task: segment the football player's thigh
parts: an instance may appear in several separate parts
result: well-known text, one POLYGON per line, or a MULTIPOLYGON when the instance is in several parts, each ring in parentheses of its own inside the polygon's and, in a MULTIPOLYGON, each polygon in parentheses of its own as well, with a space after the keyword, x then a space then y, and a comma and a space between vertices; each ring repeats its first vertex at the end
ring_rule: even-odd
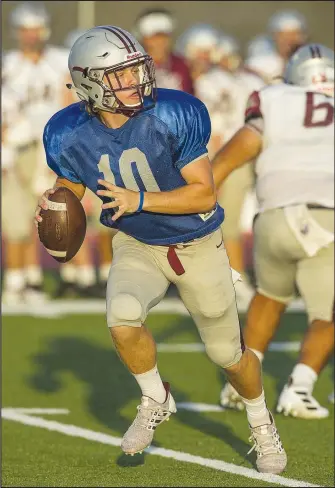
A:
MULTIPOLYGON (((318 253, 312 257, 308 257, 300 261, 298 265, 297 276, 297 285, 302 296, 305 302, 308 315, 310 322, 317 319, 327 321, 331 321, 333 316, 334 292, 334 242, 326 247, 320 249, 318 253)), ((330 210, 312 210, 313 216, 322 227, 331 232, 334 232, 334 211, 330 210)))
POLYGON ((1 212, 2 216, 2 230, 7 239, 13 241, 29 239, 33 226, 33 218, 36 205, 25 186, 20 184, 20 183, 13 168, 3 177, 2 186, 2 208, 1 212))
POLYGON ((107 322, 109 327, 120 325, 140 326, 145 320, 150 309, 158 303, 165 294, 170 283, 157 265, 154 257, 148 246, 125 234, 120 231, 113 237, 113 259, 108 279, 107 288, 107 322))
POLYGON ((227 179, 220 188, 218 192, 218 201, 225 211, 225 219, 222 226, 224 237, 231 239, 238 238, 240 234, 240 221, 243 204, 249 189, 252 188, 254 182, 253 169, 252 163, 248 163, 230 174, 227 179))
POLYGON ((205 345, 207 353, 213 361, 223 367, 229 367, 240 359, 242 353, 241 334, 235 299, 235 294, 229 262, 223 242, 221 228, 213 233, 210 239, 198 245, 190 247, 188 252, 189 256, 181 255, 186 273, 176 282, 181 297, 195 322, 202 340, 205 345))
POLYGON ((254 240, 254 266, 256 278, 257 291, 262 294, 268 297, 283 303, 287 303, 293 299, 295 295, 295 284, 297 265, 297 261, 304 256, 304 252, 288 226, 282 209, 275 209, 263 213, 257 216, 253 226, 254 240))

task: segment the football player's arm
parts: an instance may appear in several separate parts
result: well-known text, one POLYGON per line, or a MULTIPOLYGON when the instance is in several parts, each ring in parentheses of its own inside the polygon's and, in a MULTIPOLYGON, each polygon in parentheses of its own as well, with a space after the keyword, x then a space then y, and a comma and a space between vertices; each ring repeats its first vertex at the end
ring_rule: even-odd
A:
MULTIPOLYGON (((216 204, 216 194, 210 162, 207 155, 197 159, 186 165, 181 169, 181 173, 187 184, 184 186, 170 191, 160 192, 144 192, 142 209, 148 212, 170 214, 182 214, 205 213, 213 209, 216 204)), ((96 194, 114 199, 111 203, 106 203, 102 205, 103 209, 115 208, 116 212, 111 219, 115 221, 125 213, 135 213, 139 207, 141 195, 140 192, 130 190, 118 187, 104 180, 99 179, 98 183, 106 188, 106 190, 98 190, 96 194)))
POLYGON ((212 168, 214 180, 216 188, 219 188, 222 183, 232 171, 253 160, 258 156, 262 148, 262 135, 255 130, 251 126, 247 124, 236 133, 222 148, 215 156, 212 162, 212 168))
POLYGON ((199 159, 188 164, 181 169, 181 174, 188 185, 166 192, 145 192, 144 199, 143 210, 151 212, 174 214, 178 214, 205 213, 212 210, 216 204, 216 194, 210 162, 207 155, 199 159))
POLYGON ((65 187, 71 190, 77 197, 80 201, 83 198, 85 193, 86 187, 84 184, 80 183, 76 183, 62 177, 57 177, 54 187, 54 189, 61 187, 65 187))

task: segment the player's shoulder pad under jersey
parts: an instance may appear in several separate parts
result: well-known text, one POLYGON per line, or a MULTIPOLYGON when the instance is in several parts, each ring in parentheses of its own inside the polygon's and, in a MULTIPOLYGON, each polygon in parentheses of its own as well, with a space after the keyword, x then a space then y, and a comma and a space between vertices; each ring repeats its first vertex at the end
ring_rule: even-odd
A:
POLYGON ((43 137, 43 141, 46 152, 50 154, 53 158, 56 155, 52 154, 56 150, 60 152, 66 146, 69 141, 69 136, 73 136, 75 131, 84 124, 89 121, 91 117, 89 115, 85 110, 83 102, 77 102, 66 107, 54 114, 47 123, 44 129, 43 137))
POLYGON ((207 109, 204 103, 192 95, 179 90, 167 89, 159 89, 157 91, 157 102, 153 112, 153 114, 166 124, 171 132, 178 138, 195 123, 196 120, 202 122, 205 127, 209 125, 208 129, 210 134, 210 121, 207 109))
POLYGON ((278 84, 268 85, 264 86, 260 91, 259 89, 259 94, 262 102, 264 102, 282 96, 285 92, 294 90, 300 87, 298 87, 284 83, 280 83, 278 84))
POLYGON ((276 85, 267 85, 258 90, 253 91, 250 95, 248 99, 246 108, 245 113, 245 122, 247 123, 249 120, 261 117, 263 117, 264 110, 268 103, 271 103, 271 101, 283 95, 287 89, 288 85, 283 83, 276 85))

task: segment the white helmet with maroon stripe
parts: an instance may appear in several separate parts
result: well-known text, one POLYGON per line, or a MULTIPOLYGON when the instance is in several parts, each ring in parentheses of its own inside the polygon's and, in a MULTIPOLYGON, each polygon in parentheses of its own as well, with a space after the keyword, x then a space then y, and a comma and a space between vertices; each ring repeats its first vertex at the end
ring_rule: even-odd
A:
POLYGON ((289 84, 310 87, 322 92, 333 95, 334 91, 334 51, 320 44, 307 44, 297 49, 295 53, 290 58, 285 71, 284 77, 284 81, 289 84))
POLYGON ((135 38, 128 32, 116 26, 98 26, 87 31, 75 41, 70 52, 68 65, 75 89, 80 99, 87 101, 93 111, 102 110, 117 113, 121 113, 131 116, 140 110, 154 106, 156 97, 155 74, 153 60, 135 38), (139 83, 131 87, 139 93, 140 102, 135 105, 126 105, 119 100, 117 94, 123 90, 118 74, 123 68, 138 66, 140 75, 139 83), (110 79, 112 73, 118 82, 119 88, 113 88, 110 79))

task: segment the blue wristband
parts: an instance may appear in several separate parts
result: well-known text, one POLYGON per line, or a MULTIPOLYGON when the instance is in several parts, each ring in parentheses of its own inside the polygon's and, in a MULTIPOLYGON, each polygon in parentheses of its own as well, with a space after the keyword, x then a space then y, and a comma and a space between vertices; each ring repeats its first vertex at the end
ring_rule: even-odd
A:
POLYGON ((136 213, 140 213, 141 212, 143 208, 144 198, 144 191, 140 191, 139 194, 140 192, 140 197, 138 209, 137 208, 136 213))

